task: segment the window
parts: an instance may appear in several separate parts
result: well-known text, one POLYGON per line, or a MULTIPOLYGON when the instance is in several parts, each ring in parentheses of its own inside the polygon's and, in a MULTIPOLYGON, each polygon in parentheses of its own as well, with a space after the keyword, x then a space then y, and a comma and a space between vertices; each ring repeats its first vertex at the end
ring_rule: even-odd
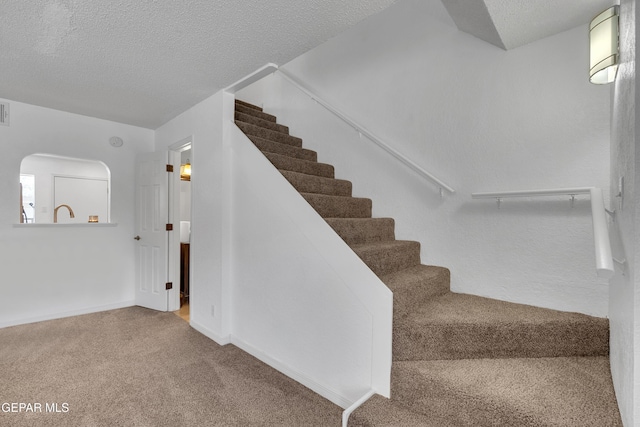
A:
POLYGON ((21 194, 21 211, 22 217, 21 222, 28 223, 33 223, 35 218, 35 176, 31 174, 20 174, 21 194))

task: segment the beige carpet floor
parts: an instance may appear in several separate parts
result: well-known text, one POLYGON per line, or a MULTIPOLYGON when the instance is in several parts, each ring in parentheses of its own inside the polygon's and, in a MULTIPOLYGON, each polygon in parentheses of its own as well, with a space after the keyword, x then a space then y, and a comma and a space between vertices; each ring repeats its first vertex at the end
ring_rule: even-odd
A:
POLYGON ((340 426, 342 409, 232 345, 221 346, 197 332, 175 314, 158 312, 138 307, 116 310, 0 329, 0 416, 0 426, 318 426, 340 426), (42 412, 11 412, 11 403, 40 404, 42 412), (51 411, 56 403, 58 412, 47 412, 47 403, 51 411))

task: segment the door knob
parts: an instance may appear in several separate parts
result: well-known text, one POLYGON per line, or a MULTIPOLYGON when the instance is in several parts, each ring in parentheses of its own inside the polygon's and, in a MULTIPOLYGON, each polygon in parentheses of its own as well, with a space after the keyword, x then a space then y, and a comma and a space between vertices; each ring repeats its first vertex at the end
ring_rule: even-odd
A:
POLYGON ((135 240, 139 240, 142 238, 138 235, 134 237, 135 240))

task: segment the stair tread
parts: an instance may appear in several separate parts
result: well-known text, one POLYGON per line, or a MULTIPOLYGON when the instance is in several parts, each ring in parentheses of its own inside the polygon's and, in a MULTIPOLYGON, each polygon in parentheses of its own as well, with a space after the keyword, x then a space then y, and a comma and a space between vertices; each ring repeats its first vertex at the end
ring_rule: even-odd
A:
POLYGON ((302 195, 305 196, 315 197, 328 199, 341 200, 346 200, 350 199, 355 200, 363 200, 370 201, 371 199, 359 197, 347 196, 343 196, 329 195, 313 193, 301 192, 302 195))
POLYGON ((424 304, 415 316, 416 321, 422 323, 467 323, 472 322, 477 324, 490 323, 518 323, 583 322, 606 325, 608 323, 607 319, 594 317, 579 313, 567 312, 487 298, 475 295, 456 293, 451 292, 440 296, 424 304))
POLYGON ((345 196, 340 196, 301 192, 300 194, 306 199, 323 218, 330 217, 371 217, 371 213, 372 203, 370 199, 345 196))
POLYGON ((268 153, 277 154, 285 156, 309 161, 313 162, 317 162, 317 154, 315 151, 278 142, 266 139, 253 135, 247 135, 250 140, 264 153, 268 153))
POLYGON ((609 328, 607 319, 502 301, 476 296, 450 292, 427 299, 394 323, 394 360, 418 360, 533 357, 602 356, 609 354, 609 328))
POLYGON ((265 139, 298 147, 302 147, 302 139, 297 137, 280 132, 268 129, 248 123, 237 120, 235 120, 235 124, 247 135, 253 135, 265 139))
POLYGON ((236 99, 235 100, 235 104, 237 105, 239 104, 259 111, 263 111, 263 108, 248 102, 242 100, 236 99))
POLYGON ((398 418, 418 421, 423 416, 428 417, 428 425, 460 425, 488 426, 503 425, 536 426, 546 425, 565 426, 622 426, 614 391, 607 357, 556 357, 550 358, 486 359, 395 362, 393 366, 392 400, 380 398, 371 399, 351 414, 354 425, 366 425, 368 419, 375 425, 388 425, 385 420, 399 422, 398 418))
POLYGON ((347 244, 354 244, 381 241, 395 240, 395 222, 393 218, 325 218, 326 221, 347 244))
POLYGON ((375 242, 350 245, 352 249, 377 276, 382 277, 387 274, 405 269, 420 264, 420 243, 415 241, 393 240, 389 241, 375 242))
POLYGON ((382 250, 381 249, 389 250, 397 247, 410 246, 418 246, 419 248, 420 243, 416 241, 402 240, 391 240, 393 241, 374 242, 362 243, 350 245, 351 248, 355 251, 382 250))
POLYGON ((237 111, 236 110, 234 116, 236 121, 238 121, 250 124, 270 130, 282 133, 288 135, 289 133, 289 127, 270 121, 248 114, 237 111))
POLYGON ((275 123, 277 120, 276 116, 269 114, 257 109, 240 104, 236 102, 235 111, 255 116, 264 120, 270 121, 275 123))
POLYGON ((278 169, 304 173, 304 174, 313 175, 329 178, 334 178, 334 169, 332 165, 291 157, 284 155, 275 153, 263 152, 263 153, 278 169))
POLYGON ((283 176, 300 192, 344 196, 350 197, 351 193, 352 185, 350 181, 333 178, 329 178, 315 175, 311 175, 300 172, 285 170, 280 170, 283 176))
POLYGON ((436 296, 448 293, 450 289, 450 273, 448 269, 443 267, 421 264, 391 273, 380 277, 381 281, 393 292, 394 306, 394 319, 398 321, 405 318, 416 311, 429 300, 436 296))

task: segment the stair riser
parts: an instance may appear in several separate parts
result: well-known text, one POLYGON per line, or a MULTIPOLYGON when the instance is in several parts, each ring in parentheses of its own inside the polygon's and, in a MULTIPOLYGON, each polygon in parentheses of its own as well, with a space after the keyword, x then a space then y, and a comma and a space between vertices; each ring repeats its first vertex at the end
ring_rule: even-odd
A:
POLYGON ((265 139, 301 148, 302 146, 302 139, 275 131, 274 131, 240 121, 235 121, 236 125, 246 134, 256 136, 265 139))
POLYGON ((389 250, 369 250, 365 251, 354 249, 356 253, 375 274, 379 276, 392 273, 403 269, 415 266, 420 264, 420 247, 418 242, 407 242, 406 245, 389 250))
POLYGON ((273 122, 260 119, 251 115, 246 114, 236 111, 235 114, 235 120, 247 123, 270 130, 288 135, 289 131, 288 127, 273 122))
POLYGON ((341 217, 342 218, 364 218, 371 217, 371 200, 367 199, 344 197, 336 197, 332 198, 324 196, 308 193, 300 193, 307 201, 322 217, 327 218, 341 217))
POLYGON ((393 356, 397 361, 420 360, 442 360, 465 359, 565 357, 582 356, 607 356, 609 347, 608 328, 603 326, 569 328, 567 324, 553 323, 546 325, 510 324, 500 325, 463 324, 449 325, 441 325, 431 324, 417 328, 415 323, 395 322, 394 329, 393 356))
POLYGON ((450 272, 447 268, 432 266, 421 266, 410 269, 404 270, 395 274, 385 275, 380 278, 389 288, 393 292, 394 308, 394 319, 398 321, 402 320, 409 314, 419 310, 421 306, 433 298, 450 292, 450 272))
POLYGON ((286 179, 300 192, 350 197, 352 188, 351 182, 343 180, 332 179, 283 170, 280 171, 286 179))
POLYGON ((268 140, 252 135, 247 135, 248 137, 261 151, 266 152, 283 155, 285 156, 313 162, 317 162, 317 153, 314 151, 268 140))
POLYGON ((277 120, 276 116, 271 115, 247 106, 240 104, 236 103, 235 107, 235 111, 246 114, 251 115, 258 118, 275 123, 277 120))
POLYGON ((350 218, 328 218, 327 222, 347 244, 353 244, 370 243, 386 241, 390 241, 395 239, 394 226, 394 220, 389 218, 354 219, 350 218))

